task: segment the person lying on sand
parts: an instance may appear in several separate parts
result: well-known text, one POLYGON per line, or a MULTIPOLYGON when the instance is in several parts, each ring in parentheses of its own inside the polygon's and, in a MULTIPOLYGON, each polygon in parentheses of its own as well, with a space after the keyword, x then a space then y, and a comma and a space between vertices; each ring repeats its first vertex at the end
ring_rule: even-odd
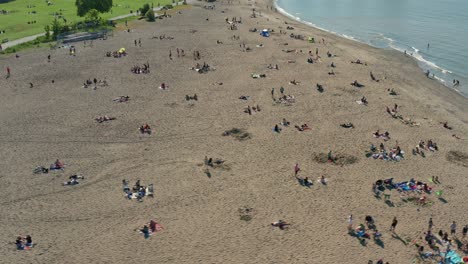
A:
POLYGON ((293 85, 297 85, 301 82, 299 82, 294 79, 295 80, 290 81, 289 84, 293 85))
POLYGON ((195 93, 194 96, 185 95, 186 102, 187 101, 193 100, 198 101, 198 97, 195 93))
POLYGON ((397 95, 396 91, 392 88, 393 89, 389 90, 390 93, 389 94, 393 96, 396 96, 397 95))
POLYGON ((333 72, 333 68, 329 73, 328 71, 328 75, 335 75, 334 70, 333 72))
POLYGON ((443 123, 443 127, 447 129, 452 130, 452 126, 451 128, 448 124, 448 122, 441 122, 442 125, 443 123))
POLYGON ((282 220, 279 220, 270 224, 274 227, 278 227, 282 230, 284 230, 289 224, 290 226, 290 224, 282 220))
POLYGON ((95 118, 95 119, 98 123, 102 123, 108 121, 114 120, 117 118, 113 117, 110 117, 106 115, 98 117, 95 118))
POLYGON ((301 186, 309 187, 310 188, 313 184, 313 183, 308 177, 302 178, 301 178, 296 175, 297 176, 295 176, 301 186))
POLYGON ((367 66, 367 63, 365 63, 361 62, 358 58, 356 61, 351 61, 352 64, 356 64, 365 65, 367 66))
POLYGON ((379 82, 379 80, 375 78, 375 77, 372 72, 371 70, 370 75, 370 76, 373 81, 379 82))
POLYGON ((354 125, 352 123, 348 122, 349 123, 340 124, 341 127, 348 128, 354 128, 354 125))
POLYGON ((286 126, 286 127, 290 125, 290 123, 291 122, 287 121, 284 117, 281 123, 281 125, 286 126))
POLYGON ((322 176, 318 178, 317 182, 318 182, 324 185, 327 185, 328 180, 326 179, 324 175, 322 175, 322 176))
POLYGON ((117 102, 128 102, 129 100, 129 96, 120 96, 118 97, 113 99, 112 101, 117 102))
POLYGON ((359 88, 366 86, 362 84, 360 84, 356 79, 355 81, 351 83, 351 85, 359 88))

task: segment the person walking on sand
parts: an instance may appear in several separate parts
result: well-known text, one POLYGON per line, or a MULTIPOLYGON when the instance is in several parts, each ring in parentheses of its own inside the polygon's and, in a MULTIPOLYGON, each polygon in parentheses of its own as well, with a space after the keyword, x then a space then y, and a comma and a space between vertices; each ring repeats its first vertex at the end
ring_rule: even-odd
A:
POLYGON ((274 94, 275 88, 272 88, 271 92, 272 98, 274 98, 274 94))
POLYGON ((296 177, 298 173, 300 170, 299 165, 300 164, 296 163, 294 169, 295 175, 296 177))
POLYGON ((394 218, 391 225, 390 231, 395 232, 396 227, 398 223, 398 221, 396 217, 394 217, 394 218))
POLYGON ((135 38, 134 43, 134 45, 137 46, 137 40, 135 38))
POLYGON ((170 49, 169 56, 170 60, 172 60, 172 51, 170 49))
POLYGON ((6 68, 7 73, 7 77, 5 78, 9 78, 11 74, 11 71, 9 67, 6 68))
POLYGON ((283 96, 284 92, 284 87, 280 87, 280 92, 283 96))

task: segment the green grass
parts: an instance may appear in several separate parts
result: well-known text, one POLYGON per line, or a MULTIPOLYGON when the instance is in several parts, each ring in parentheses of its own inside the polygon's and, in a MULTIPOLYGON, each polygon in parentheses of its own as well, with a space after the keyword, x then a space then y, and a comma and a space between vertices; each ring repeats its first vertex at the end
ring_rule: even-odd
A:
MULTIPOLYGON (((12 40, 41 33, 43 33, 45 25, 50 24, 54 18, 54 13, 62 12, 63 17, 67 20, 67 24, 84 20, 76 15, 75 0, 48 0, 54 4, 48 6, 46 0, 14 0, 6 3, 0 3, 0 10, 11 11, 8 15, 0 14, 0 31, 6 30, 6 34, 0 34, 0 42, 4 39, 12 40), (27 24, 28 21, 36 21, 36 24, 27 24), (36 14, 28 13, 36 10, 36 14), (28 8, 28 5, 33 5, 33 8, 28 8)), ((101 14, 102 18, 106 19, 122 15, 129 14, 131 10, 135 12, 146 3, 153 4, 156 8, 159 2, 161 6, 172 3, 172 0, 114 0, 113 5, 112 12, 101 14)))

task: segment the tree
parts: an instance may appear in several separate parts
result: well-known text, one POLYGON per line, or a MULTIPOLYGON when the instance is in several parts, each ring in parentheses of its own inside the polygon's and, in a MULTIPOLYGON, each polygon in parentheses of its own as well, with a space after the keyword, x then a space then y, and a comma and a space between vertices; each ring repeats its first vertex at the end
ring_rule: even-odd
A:
POLYGON ((154 22, 155 20, 155 14, 153 10, 151 9, 147 11, 146 16, 147 20, 151 22, 154 22))
POLYGON ((99 21, 100 20, 99 13, 96 9, 92 9, 88 11, 85 17, 85 21, 88 22, 93 22, 95 23, 99 21))
POLYGON ((77 15, 81 17, 85 16, 90 10, 94 9, 101 13, 109 12, 112 8, 113 4, 112 0, 76 0, 75 4, 77 8, 77 15))
POLYGON ((59 34, 60 34, 62 30, 62 26, 57 18, 55 18, 52 23, 52 26, 53 36, 55 40, 59 34))
POLYGON ((148 14, 146 13, 150 10, 150 6, 147 2, 146 4, 144 4, 142 8, 138 9, 140 10, 140 15, 142 16, 148 14))
POLYGON ((50 39, 50 35, 51 37, 50 32, 51 30, 49 25, 46 25, 44 29, 45 31, 45 37, 47 40, 50 39))

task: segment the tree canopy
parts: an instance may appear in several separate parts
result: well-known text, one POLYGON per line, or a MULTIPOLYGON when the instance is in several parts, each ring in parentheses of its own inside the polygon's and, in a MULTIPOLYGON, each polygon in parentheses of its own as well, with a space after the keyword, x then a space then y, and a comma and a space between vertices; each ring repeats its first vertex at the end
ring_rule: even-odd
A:
POLYGON ((77 15, 82 17, 86 15, 90 10, 94 9, 101 13, 109 12, 111 9, 113 5, 113 1, 111 0, 76 0, 75 4, 77 8, 77 15))

